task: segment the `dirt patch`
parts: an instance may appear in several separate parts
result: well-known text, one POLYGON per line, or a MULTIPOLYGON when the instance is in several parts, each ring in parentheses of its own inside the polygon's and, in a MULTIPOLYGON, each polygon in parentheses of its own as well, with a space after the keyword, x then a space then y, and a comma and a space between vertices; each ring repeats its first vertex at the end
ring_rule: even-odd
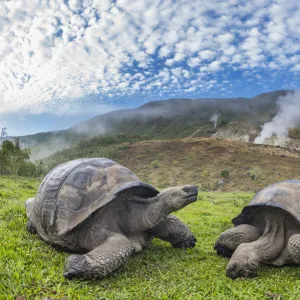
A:
POLYGON ((159 187, 182 184, 196 184, 200 186, 205 190, 213 190, 232 191, 236 190, 245 191, 255 191, 269 184, 281 180, 299 178, 300 172, 300 155, 299 151, 270 146, 208 138, 192 138, 188 139, 168 140, 155 140, 138 142, 130 145, 125 149, 118 153, 118 161, 134 171, 141 179, 159 187), (229 171, 229 177, 224 185, 219 186, 218 182, 222 178, 221 173, 225 168, 229 171), (259 175, 252 174, 254 169, 259 175))

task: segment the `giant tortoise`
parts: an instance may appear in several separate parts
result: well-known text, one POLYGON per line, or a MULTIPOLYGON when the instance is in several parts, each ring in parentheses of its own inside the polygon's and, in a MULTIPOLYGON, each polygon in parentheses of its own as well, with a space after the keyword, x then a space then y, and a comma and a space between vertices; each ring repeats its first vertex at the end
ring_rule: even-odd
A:
POLYGON ((256 194, 248 206, 244 207, 240 215, 239 215, 232 220, 235 227, 222 233, 215 244, 215 249, 218 254, 231 258, 226 270, 226 275, 233 279, 240 277, 251 277, 256 276, 256 271, 260 263, 270 264, 277 266, 281 266, 285 264, 300 264, 300 180, 286 180, 266 187, 256 194))
POLYGON ((147 247, 154 237, 170 242, 173 247, 180 248, 195 247, 196 239, 187 226, 176 217, 169 214, 182 208, 196 200, 198 191, 196 186, 191 185, 167 188, 159 192, 154 187, 139 180, 133 172, 112 160, 104 158, 84 158, 67 162, 58 166, 48 173, 41 184, 35 198, 27 199, 26 204, 26 210, 28 218, 27 229, 32 233, 37 233, 45 241, 53 245, 74 253, 68 257, 65 263, 65 269, 64 276, 70 279, 74 277, 101 278, 113 272, 125 263, 131 254, 147 247))

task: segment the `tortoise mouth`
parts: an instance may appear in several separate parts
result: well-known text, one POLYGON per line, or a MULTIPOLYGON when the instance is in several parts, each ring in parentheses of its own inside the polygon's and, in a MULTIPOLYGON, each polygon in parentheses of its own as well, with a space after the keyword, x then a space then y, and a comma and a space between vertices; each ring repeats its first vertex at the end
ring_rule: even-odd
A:
POLYGON ((195 186, 186 186, 188 187, 184 187, 183 189, 187 194, 186 198, 189 203, 195 202, 197 199, 198 192, 198 188, 195 186))
POLYGON ((195 202, 197 199, 197 195, 198 193, 195 194, 194 192, 193 194, 189 194, 186 198, 189 204, 190 203, 195 202))
POLYGON ((247 270, 240 270, 239 272, 235 272, 235 273, 230 272, 230 270, 227 270, 226 272, 226 276, 232 279, 233 280, 237 279, 238 278, 253 278, 257 277, 257 273, 255 271, 247 270))

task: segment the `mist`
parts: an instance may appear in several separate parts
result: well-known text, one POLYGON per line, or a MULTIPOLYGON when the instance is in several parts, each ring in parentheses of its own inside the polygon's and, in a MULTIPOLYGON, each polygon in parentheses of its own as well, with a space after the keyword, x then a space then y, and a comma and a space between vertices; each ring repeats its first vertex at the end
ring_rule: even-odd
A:
POLYGON ((279 97, 277 104, 278 108, 278 111, 271 121, 264 124, 260 133, 253 142, 259 144, 264 143, 266 139, 270 138, 275 134, 279 140, 285 137, 288 137, 289 129, 296 127, 300 125, 300 90, 296 90, 298 91, 291 92, 284 96, 279 97))
POLYGON ((68 141, 64 138, 54 138, 47 142, 43 143, 37 146, 30 149, 31 151, 31 155, 30 160, 33 161, 40 160, 52 155, 56 153, 57 152, 70 147, 73 144, 69 141, 68 141))

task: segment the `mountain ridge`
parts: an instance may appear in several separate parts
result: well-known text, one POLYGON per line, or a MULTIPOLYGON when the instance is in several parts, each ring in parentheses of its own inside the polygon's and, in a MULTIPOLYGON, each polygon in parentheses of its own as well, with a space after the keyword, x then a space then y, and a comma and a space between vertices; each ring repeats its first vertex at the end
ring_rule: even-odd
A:
POLYGON ((292 90, 280 90, 259 94, 250 98, 243 97, 227 98, 202 98, 198 99, 180 98, 151 101, 139 107, 131 109, 121 109, 102 114, 63 130, 40 133, 20 137, 25 147, 31 148, 34 159, 39 159, 52 154, 59 150, 69 147, 78 141, 100 136, 117 134, 132 135, 138 135, 149 139, 171 139, 193 137, 213 137, 246 141, 253 141, 258 134, 262 125, 266 122, 270 121, 276 114, 278 109, 277 104, 277 100, 282 96, 286 96, 292 90))

